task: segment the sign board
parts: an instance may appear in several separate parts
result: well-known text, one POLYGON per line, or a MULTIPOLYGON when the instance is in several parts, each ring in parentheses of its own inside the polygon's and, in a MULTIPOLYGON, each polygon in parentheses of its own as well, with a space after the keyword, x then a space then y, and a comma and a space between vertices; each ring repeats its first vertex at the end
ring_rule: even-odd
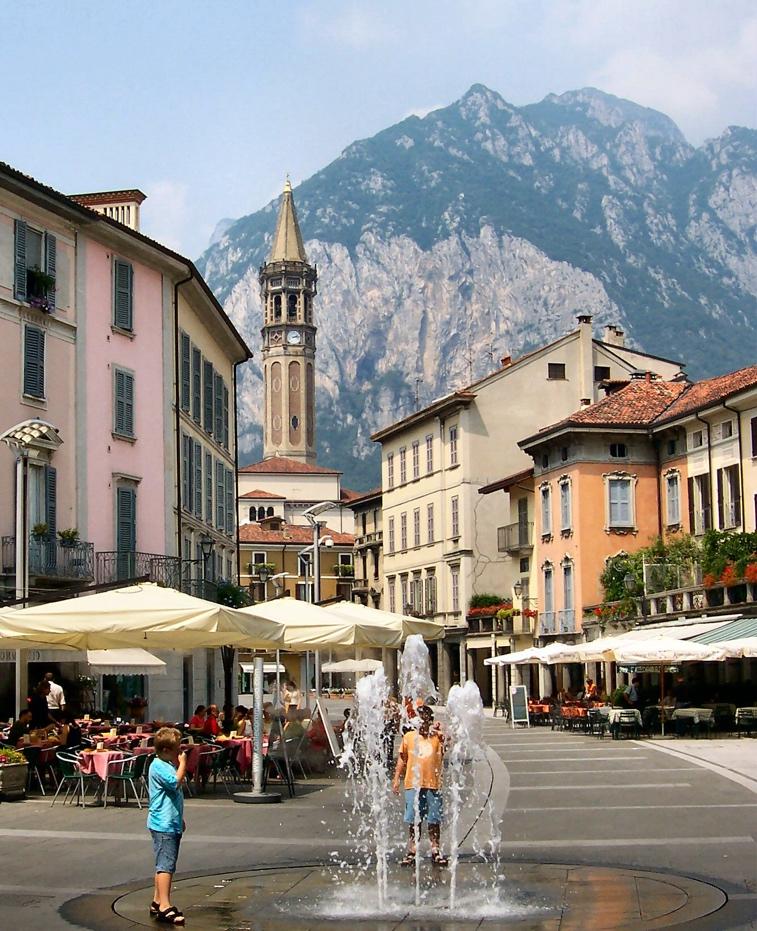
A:
MULTIPOLYGON (((661 668, 660 664, 633 664, 631 665, 622 665, 618 667, 619 671, 630 674, 639 673, 659 673, 661 668)), ((680 667, 677 665, 665 665, 662 671, 669 673, 677 673, 680 667)))
POLYGON ((510 717, 513 729, 517 723, 525 723, 527 727, 530 727, 530 722, 527 701, 527 691, 525 685, 512 685, 509 690, 510 694, 510 717))
POLYGON ((337 760, 341 752, 341 748, 336 734, 325 707, 322 702, 322 698, 317 698, 315 703, 317 711, 322 721, 333 757, 337 760))

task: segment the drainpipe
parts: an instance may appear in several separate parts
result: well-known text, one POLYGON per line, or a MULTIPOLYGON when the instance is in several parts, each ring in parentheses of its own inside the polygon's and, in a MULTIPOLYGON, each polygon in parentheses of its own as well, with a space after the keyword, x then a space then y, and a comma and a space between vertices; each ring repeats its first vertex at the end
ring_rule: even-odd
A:
POLYGON ((709 422, 702 419, 697 412, 694 417, 707 428, 708 460, 708 479, 710 496, 711 518, 711 528, 714 529, 715 523, 714 516, 715 518, 713 503, 717 499, 717 494, 713 495, 712 453, 711 446, 711 428, 709 422))
POLYGON ((236 542, 237 585, 239 583, 241 572, 240 530, 239 523, 238 502, 239 498, 238 487, 239 455, 238 457, 238 413, 237 392, 238 388, 237 375, 237 370, 240 363, 234 363, 233 371, 234 405, 233 415, 234 419, 234 477, 235 499, 235 518, 236 542))
MULTIPOLYGON (((658 536, 662 539, 663 531, 663 510, 661 462, 660 447, 660 441, 653 438, 656 460, 657 482, 658 525, 658 536)), ((680 516, 680 504, 681 494, 679 489, 679 518, 680 516)))
POLYGON ((180 341, 178 293, 180 286, 192 280, 191 275, 174 283, 174 360, 175 390, 174 394, 175 408, 176 465, 177 535, 177 553, 180 564, 179 570, 181 574, 181 565, 183 544, 182 533, 182 509, 181 492, 182 486, 181 463, 180 396, 180 341))
POLYGON ((724 409, 728 410, 736 415, 737 434, 739 455, 739 469, 740 491, 740 523, 745 529, 745 517, 744 510, 745 506, 744 495, 743 455, 743 442, 740 418, 740 412, 733 408, 729 407, 725 402, 721 402, 724 409))

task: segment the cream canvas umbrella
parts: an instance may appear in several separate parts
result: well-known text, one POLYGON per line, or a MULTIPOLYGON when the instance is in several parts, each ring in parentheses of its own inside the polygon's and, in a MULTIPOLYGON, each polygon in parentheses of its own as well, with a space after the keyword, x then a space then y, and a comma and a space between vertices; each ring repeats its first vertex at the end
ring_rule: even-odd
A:
POLYGON ((512 665, 524 663, 539 662, 539 654, 540 648, 534 647, 530 647, 523 650, 506 654, 502 654, 484 659, 484 664, 489 665, 512 665))
POLYGON ((167 667, 165 662, 153 654, 140 648, 101 650, 87 650, 87 661, 92 672, 98 675, 165 675, 167 667))
POLYGON ((322 672, 333 673, 354 673, 359 672, 372 673, 383 667, 382 661, 366 658, 364 659, 347 659, 339 661, 325 663, 322 668, 322 672))
POLYGON ((328 605, 329 612, 341 615, 356 620, 366 620, 400 632, 402 641, 412 634, 421 635, 425 641, 432 641, 444 638, 444 625, 428 619, 414 617, 369 607, 358 603, 342 601, 328 605))
POLYGON ((722 650, 725 654, 726 658, 744 658, 757 657, 757 637, 744 637, 726 641, 709 644, 711 646, 722 650))
POLYGON ((190 650, 195 648, 231 645, 257 649, 275 648, 283 642, 284 627, 277 621, 214 603, 150 583, 145 583, 114 590, 73 598, 20 610, 0 612, 0 640, 7 647, 25 648, 31 643, 42 643, 51 647, 72 647, 78 649, 108 649, 133 647, 190 650))

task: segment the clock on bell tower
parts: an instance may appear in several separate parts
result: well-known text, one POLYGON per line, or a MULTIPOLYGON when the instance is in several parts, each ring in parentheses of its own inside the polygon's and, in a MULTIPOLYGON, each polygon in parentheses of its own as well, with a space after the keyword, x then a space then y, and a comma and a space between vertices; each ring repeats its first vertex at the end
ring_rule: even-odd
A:
POLYGON ((313 299, 316 294, 317 271, 307 261, 294 204, 291 185, 288 178, 284 188, 271 250, 267 262, 258 270, 263 311, 262 352, 265 399, 264 432, 264 458, 279 456, 315 463, 315 340, 316 328, 313 322, 313 299))

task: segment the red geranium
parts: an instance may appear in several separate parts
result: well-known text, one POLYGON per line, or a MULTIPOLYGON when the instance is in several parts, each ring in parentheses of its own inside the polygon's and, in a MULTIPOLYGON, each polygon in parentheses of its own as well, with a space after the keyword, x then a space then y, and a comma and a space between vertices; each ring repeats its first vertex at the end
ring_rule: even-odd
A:
POLYGON ((753 584, 757 584, 757 561, 751 562, 746 566, 744 576, 746 581, 753 584))
POLYGON ((727 587, 733 586, 737 584, 739 580, 734 565, 728 564, 721 575, 721 582, 727 587))

